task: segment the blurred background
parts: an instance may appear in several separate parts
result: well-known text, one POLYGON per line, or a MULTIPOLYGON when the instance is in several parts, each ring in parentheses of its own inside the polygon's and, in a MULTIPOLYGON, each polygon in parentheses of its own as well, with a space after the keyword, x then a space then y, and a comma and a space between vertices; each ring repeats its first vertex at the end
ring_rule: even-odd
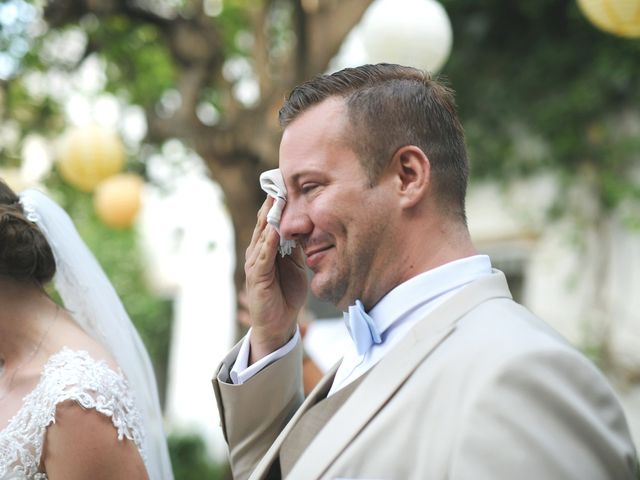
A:
MULTIPOLYGON (((388 61, 416 66, 436 73, 456 90, 460 116, 466 131, 473 172, 467 205, 471 232, 479 250, 490 255, 495 266, 506 272, 515 297, 558 329, 606 372, 624 404, 637 444, 640 433, 640 0, 440 0, 1 0, 0 5, 0 175, 16 190, 34 186, 45 190, 69 211, 80 231, 112 279, 152 356, 163 402, 176 479, 226 478, 225 450, 210 381, 219 360, 240 336, 242 305, 236 300, 243 284, 243 258, 263 195, 258 186, 259 173, 276 166, 280 133, 276 113, 290 88, 314 75, 352 65, 388 61)), ((310 297, 305 344, 319 371, 331 364, 345 332, 331 308, 310 297)))

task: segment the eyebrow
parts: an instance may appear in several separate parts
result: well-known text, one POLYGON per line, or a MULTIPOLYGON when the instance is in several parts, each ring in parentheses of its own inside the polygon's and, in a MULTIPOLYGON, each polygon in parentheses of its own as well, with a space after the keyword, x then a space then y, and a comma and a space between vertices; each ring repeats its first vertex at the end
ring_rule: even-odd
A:
POLYGON ((313 174, 317 174, 322 173, 322 171, 315 169, 307 169, 296 173, 291 176, 291 182, 294 184, 298 184, 301 177, 306 175, 313 174))

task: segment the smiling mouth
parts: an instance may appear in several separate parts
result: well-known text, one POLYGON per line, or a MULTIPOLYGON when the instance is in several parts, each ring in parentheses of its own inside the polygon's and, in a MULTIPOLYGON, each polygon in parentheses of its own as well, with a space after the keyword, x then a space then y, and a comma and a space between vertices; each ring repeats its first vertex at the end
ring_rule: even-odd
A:
POLYGON ((309 249, 305 251, 305 255, 308 257, 312 256, 320 252, 322 252, 332 247, 330 246, 327 246, 318 248, 310 249, 309 249))
POLYGON ((332 245, 326 247, 310 249, 305 251, 306 259, 306 263, 309 268, 312 269, 317 265, 324 256, 325 253, 333 247, 332 245))

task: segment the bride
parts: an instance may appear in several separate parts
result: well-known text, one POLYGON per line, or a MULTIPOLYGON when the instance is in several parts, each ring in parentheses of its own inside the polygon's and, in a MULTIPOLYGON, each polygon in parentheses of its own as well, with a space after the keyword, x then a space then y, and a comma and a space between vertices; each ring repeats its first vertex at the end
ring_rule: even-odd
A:
POLYGON ((156 385, 148 355, 112 286, 64 211, 44 194, 31 189, 18 196, 0 179, 0 479, 142 479, 161 480, 173 478, 164 435, 156 385), (54 302, 44 288, 52 280, 64 304, 63 308, 54 302))

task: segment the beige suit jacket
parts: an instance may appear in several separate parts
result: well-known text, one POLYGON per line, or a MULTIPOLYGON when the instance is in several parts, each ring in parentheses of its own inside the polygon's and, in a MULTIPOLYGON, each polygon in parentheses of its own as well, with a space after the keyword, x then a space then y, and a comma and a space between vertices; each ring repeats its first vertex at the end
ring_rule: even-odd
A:
MULTIPOLYGON (((309 445, 287 477, 292 479, 345 478, 380 479, 465 479, 480 480, 511 479, 638 479, 636 454, 620 404, 604 377, 592 364, 550 328, 512 300, 502 272, 496 271, 489 277, 471 283, 417 324, 399 344, 371 370, 365 379, 309 445)), ((260 372, 243 385, 230 384, 228 373, 237 355, 238 345, 223 361, 214 384, 225 435, 229 444, 232 471, 236 479, 263 479, 278 453, 283 438, 315 398, 313 391, 302 406, 300 347, 260 372)), ((335 369, 322 382, 331 382, 335 369)))

